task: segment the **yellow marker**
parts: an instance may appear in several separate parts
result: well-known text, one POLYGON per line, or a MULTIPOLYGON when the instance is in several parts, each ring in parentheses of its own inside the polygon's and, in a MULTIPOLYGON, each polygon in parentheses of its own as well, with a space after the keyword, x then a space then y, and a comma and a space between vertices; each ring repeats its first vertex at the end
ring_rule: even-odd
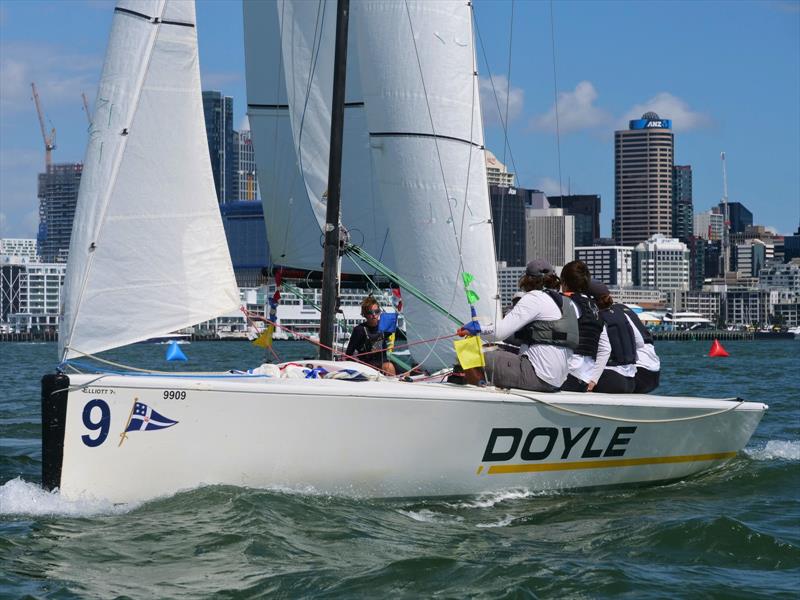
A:
POLYGON ((482 350, 482 343, 479 336, 469 336, 462 340, 456 340, 453 342, 458 361, 463 369, 467 369, 486 366, 482 350))
POLYGON ((476 474, 479 475, 480 475, 483 469, 483 465, 480 465, 477 470, 476 474))

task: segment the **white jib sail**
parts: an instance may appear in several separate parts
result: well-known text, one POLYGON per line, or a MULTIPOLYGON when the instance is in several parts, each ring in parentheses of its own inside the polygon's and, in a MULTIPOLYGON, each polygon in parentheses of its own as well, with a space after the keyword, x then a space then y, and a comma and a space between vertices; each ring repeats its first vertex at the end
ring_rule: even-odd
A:
POLYGON ((65 302, 60 331, 60 353, 63 359, 99 352, 187 327, 235 309, 240 303, 216 196, 203 117, 194 2, 171 0, 121 0, 117 5, 97 97, 74 222, 65 288, 65 302))
MULTIPOLYGON (((481 116, 471 20, 471 6, 462 0, 413 1, 365 0, 351 5, 351 27, 358 39, 362 89, 365 103, 377 197, 392 227, 392 242, 397 272, 465 322, 470 316, 460 275, 463 270, 476 277, 471 287, 481 298, 476 306, 478 315, 494 321, 498 310, 496 266, 485 165, 481 116)), ((405 295, 409 342, 448 335, 445 342, 413 348, 415 357, 431 368, 453 363, 451 336, 458 326, 411 297, 405 295)))
MULTIPOLYGON (((277 264, 320 270, 322 261, 321 232, 325 221, 331 121, 331 103, 336 12, 335 3, 303 0, 266 1, 244 3, 248 98, 248 111, 259 168, 259 176, 272 259, 277 264)), ((351 37, 348 65, 341 192, 342 202, 342 223, 350 233, 352 242, 392 265, 388 222, 373 196, 368 136, 361 93, 357 51, 351 37)), ((348 259, 343 262, 343 272, 360 272, 348 259)))

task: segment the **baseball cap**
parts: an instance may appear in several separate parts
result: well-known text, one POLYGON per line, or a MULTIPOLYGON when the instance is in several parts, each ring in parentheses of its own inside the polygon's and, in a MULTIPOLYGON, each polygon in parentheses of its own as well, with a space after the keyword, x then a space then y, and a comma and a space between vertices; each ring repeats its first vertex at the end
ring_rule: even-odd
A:
POLYGON ((535 259, 527 263, 526 268, 526 274, 530 276, 540 276, 553 273, 555 272, 551 264, 547 261, 543 259, 535 259))

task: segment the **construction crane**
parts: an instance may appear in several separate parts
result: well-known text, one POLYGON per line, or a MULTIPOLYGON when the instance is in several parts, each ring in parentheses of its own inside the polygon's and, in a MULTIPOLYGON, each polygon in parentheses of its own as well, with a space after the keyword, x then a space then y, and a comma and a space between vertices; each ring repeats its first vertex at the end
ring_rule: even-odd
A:
POLYGON ((83 103, 84 110, 86 114, 87 120, 90 127, 91 127, 92 123, 91 113, 90 112, 88 102, 86 95, 82 92, 81 94, 83 103))
POLYGON ((45 159, 46 171, 49 171, 52 163, 52 152, 56 147, 56 131, 54 127, 51 128, 49 136, 47 135, 45 125, 43 113, 38 93, 36 88, 35 83, 31 83, 33 97, 37 111, 42 136, 45 146, 45 159))

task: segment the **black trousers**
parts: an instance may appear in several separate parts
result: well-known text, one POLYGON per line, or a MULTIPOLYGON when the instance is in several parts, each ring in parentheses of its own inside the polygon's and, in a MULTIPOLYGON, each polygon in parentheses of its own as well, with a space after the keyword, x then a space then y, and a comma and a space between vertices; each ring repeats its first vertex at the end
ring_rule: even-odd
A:
POLYGON ((587 383, 575 377, 570 373, 561 388, 560 387, 561 391, 582 392, 586 392, 588 385, 587 383))
POLYGON ((626 377, 613 370, 605 369, 602 374, 593 390, 594 392, 616 394, 626 394, 633 393, 635 388, 635 377, 626 377))
POLYGON ((644 394, 649 393, 656 389, 659 385, 660 381, 660 371, 652 371, 639 367, 638 366, 635 378, 635 393, 640 393, 644 394))

